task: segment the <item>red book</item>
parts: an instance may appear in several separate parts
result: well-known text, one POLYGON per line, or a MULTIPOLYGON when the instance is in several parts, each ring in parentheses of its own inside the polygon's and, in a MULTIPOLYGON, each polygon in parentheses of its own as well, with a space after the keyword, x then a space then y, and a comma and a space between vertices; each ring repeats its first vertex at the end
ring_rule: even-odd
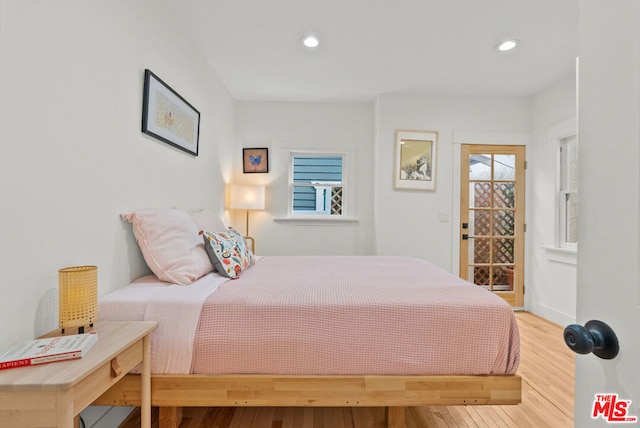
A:
POLYGON ((98 336, 96 332, 90 333, 62 336, 40 339, 26 341, 13 344, 4 349, 0 350, 0 370, 18 367, 82 358, 98 340, 98 336))

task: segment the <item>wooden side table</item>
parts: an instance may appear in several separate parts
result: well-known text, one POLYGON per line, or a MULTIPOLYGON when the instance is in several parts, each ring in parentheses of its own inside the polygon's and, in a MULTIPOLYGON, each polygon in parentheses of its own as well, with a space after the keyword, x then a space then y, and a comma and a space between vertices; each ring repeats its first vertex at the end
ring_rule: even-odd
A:
POLYGON ((0 425, 10 427, 47 427, 70 428, 74 426, 74 418, 98 397, 116 383, 138 364, 142 363, 141 381, 142 393, 141 414, 143 428, 151 428, 150 373, 150 334, 157 326, 156 322, 97 321, 93 330, 98 333, 98 341, 82 359, 65 361, 33 366, 0 370, 0 425))

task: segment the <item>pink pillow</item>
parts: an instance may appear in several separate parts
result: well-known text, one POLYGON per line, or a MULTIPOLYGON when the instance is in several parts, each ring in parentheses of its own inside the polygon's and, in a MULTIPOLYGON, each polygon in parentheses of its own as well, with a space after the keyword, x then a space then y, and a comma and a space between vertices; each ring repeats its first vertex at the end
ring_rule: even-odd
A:
POLYGON ((187 285, 206 274, 214 270, 206 252, 196 224, 188 213, 174 208, 162 208, 160 209, 144 209, 125 214, 122 214, 122 218, 131 223, 139 247, 147 264, 151 270, 160 280, 180 285, 187 285))

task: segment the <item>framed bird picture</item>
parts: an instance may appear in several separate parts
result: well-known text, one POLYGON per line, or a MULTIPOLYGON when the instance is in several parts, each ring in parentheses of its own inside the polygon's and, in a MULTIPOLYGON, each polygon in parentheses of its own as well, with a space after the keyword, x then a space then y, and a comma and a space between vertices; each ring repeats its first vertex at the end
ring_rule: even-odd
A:
POLYGON ((268 154, 268 148, 243 148, 243 173, 269 173, 268 154))

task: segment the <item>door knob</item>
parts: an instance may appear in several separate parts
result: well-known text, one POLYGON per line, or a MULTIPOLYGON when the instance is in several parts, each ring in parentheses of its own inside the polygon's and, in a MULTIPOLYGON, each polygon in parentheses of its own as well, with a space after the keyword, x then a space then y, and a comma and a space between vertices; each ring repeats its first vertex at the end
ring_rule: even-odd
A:
POLYGON ((564 331, 564 340, 568 347, 575 352, 581 354, 588 354, 592 352, 597 356, 603 359, 612 359, 616 357, 619 351, 619 346, 617 337, 614 331, 604 322, 597 320, 591 320, 586 323, 584 327, 577 324, 572 324, 566 327, 564 331))

